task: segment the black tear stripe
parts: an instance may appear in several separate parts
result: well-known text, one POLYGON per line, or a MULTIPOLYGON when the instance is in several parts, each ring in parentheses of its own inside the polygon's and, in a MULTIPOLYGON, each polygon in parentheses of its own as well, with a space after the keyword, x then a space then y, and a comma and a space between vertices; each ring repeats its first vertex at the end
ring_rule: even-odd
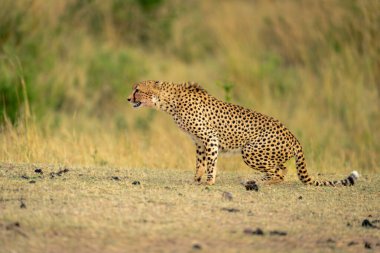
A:
POLYGON ((136 101, 135 97, 136 91, 137 93, 137 89, 135 89, 135 91, 133 93, 133 101, 131 102, 135 102, 136 101))

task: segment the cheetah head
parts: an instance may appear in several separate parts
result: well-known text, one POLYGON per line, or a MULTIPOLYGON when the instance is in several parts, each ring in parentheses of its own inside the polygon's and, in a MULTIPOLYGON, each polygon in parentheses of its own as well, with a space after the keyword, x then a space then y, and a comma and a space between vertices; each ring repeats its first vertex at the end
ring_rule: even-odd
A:
POLYGON ((142 106, 153 108, 158 106, 157 103, 159 100, 159 93, 160 91, 159 86, 159 82, 157 81, 150 80, 148 81, 144 81, 134 84, 132 94, 126 99, 132 104, 134 108, 138 108, 142 106))

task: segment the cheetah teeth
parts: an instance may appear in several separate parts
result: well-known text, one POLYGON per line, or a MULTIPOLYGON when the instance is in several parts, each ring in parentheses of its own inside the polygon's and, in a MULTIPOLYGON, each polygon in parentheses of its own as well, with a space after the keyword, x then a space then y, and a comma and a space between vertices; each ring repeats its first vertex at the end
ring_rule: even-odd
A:
POLYGON ((141 102, 135 102, 134 104, 133 102, 133 107, 136 108, 138 108, 141 104, 141 102))

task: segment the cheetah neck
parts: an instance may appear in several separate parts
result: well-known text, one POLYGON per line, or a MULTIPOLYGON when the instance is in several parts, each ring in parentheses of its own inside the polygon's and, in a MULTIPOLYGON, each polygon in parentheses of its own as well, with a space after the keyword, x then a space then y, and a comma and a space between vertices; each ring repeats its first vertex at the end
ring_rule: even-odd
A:
POLYGON ((159 96, 157 104, 158 109, 164 111, 168 113, 172 116, 175 117, 179 108, 183 104, 183 100, 187 99, 193 95, 196 92, 208 93, 198 84, 193 82, 186 82, 177 84, 173 83, 165 82, 160 83, 160 89, 159 96))
POLYGON ((170 83, 162 83, 160 87, 160 90, 156 105, 157 105, 158 109, 162 111, 166 112, 171 115, 174 116, 176 112, 177 103, 179 95, 179 93, 177 85, 170 83))

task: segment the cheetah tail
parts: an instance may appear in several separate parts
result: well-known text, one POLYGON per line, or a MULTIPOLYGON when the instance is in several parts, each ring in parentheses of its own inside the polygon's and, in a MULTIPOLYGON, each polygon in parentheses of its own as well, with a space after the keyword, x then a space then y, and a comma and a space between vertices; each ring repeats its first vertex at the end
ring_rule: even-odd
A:
POLYGON ((305 160, 303 152, 301 145, 298 142, 294 150, 294 154, 295 156, 297 173, 298 177, 304 184, 316 186, 350 186, 354 185, 360 174, 356 171, 352 171, 350 175, 346 178, 341 180, 330 181, 326 180, 327 181, 312 179, 307 173, 305 160))

